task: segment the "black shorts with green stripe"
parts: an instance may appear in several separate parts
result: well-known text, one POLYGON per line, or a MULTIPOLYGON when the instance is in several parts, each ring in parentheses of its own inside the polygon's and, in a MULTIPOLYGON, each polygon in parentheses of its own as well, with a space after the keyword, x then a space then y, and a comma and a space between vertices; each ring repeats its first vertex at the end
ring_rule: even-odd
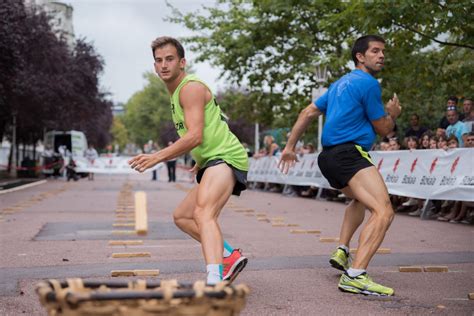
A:
POLYGON ((351 179, 359 170, 369 167, 374 166, 370 156, 362 147, 354 143, 345 143, 333 146, 323 147, 323 150, 318 157, 318 165, 323 175, 328 181, 333 188, 340 189, 346 187, 351 179))

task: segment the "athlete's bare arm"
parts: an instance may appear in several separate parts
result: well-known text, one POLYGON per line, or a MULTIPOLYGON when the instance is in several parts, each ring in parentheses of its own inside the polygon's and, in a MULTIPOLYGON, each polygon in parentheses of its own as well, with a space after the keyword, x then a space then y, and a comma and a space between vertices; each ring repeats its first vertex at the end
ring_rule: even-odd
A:
POLYGON ((282 172, 286 174, 289 168, 293 166, 297 161, 295 150, 296 143, 312 121, 321 114, 320 110, 312 103, 305 108, 301 111, 296 122, 293 127, 290 136, 286 145, 282 153, 278 167, 282 172))
POLYGON ((401 108, 398 97, 394 94, 393 98, 388 101, 386 105, 386 110, 388 113, 388 115, 383 117, 380 119, 372 121, 371 122, 377 134, 383 137, 389 134, 393 129, 395 125, 395 119, 399 116, 401 112, 401 108))
POLYGON ((183 87, 180 92, 180 103, 183 108, 185 121, 184 123, 188 131, 184 136, 171 145, 153 154, 142 154, 132 158, 129 162, 132 168, 142 173, 147 169, 152 167, 157 164, 179 156, 188 152, 202 143, 204 123, 204 107, 210 100, 210 92, 203 84, 196 82, 190 82, 183 87))

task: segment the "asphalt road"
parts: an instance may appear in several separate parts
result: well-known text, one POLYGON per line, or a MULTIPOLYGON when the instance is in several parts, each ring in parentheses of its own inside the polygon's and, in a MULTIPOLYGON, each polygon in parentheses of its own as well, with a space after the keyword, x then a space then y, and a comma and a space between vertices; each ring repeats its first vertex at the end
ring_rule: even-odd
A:
MULTIPOLYGON (((381 298, 343 293, 336 288, 340 273, 329 266, 328 257, 338 242, 321 242, 320 238, 337 237, 345 206, 343 203, 320 201, 259 191, 244 191, 241 197, 232 197, 219 219, 225 237, 235 248, 242 248, 250 263, 235 282, 247 284, 251 291, 242 315, 329 315, 352 314, 385 315, 473 315, 474 301, 468 299, 468 293, 474 292, 474 226, 422 220, 398 214, 381 247, 390 249, 390 254, 376 254, 368 271, 374 280, 395 288, 395 297, 381 298), (398 268, 407 265, 427 266, 434 265, 448 266, 449 272, 401 273, 398 268), (321 230, 320 234, 292 233, 292 230, 321 230)), ((38 282, 45 279, 79 277, 90 280, 110 280, 111 270, 134 269, 160 269, 160 276, 145 278, 149 280, 175 279, 192 282, 206 277, 200 245, 185 235, 174 226, 171 213, 192 185, 185 174, 179 174, 180 182, 171 184, 165 181, 162 174, 159 181, 150 181, 151 175, 128 176, 96 175, 95 181, 66 182, 62 180, 51 180, 44 184, 0 195, 0 315, 47 315, 34 291, 38 282), (132 202, 135 191, 144 191, 147 195, 149 232, 147 236, 120 236, 113 233, 116 229, 116 210, 132 202), (108 241, 116 239, 142 239, 144 245, 128 246, 109 246, 108 241), (150 252, 151 256, 143 258, 112 258, 112 252, 150 252)), ((350 248, 357 248, 357 235, 350 248)))

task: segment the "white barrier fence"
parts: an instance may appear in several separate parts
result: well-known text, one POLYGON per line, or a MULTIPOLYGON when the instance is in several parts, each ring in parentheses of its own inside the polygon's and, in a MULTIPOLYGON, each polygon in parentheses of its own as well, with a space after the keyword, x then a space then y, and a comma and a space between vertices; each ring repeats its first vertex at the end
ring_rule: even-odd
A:
MULTIPOLYGON (((432 200, 447 200, 474 201, 474 149, 468 148, 446 150, 382 151, 376 151, 370 152, 372 160, 382 175, 390 194, 432 200)), ((310 185, 323 188, 331 188, 328 182, 322 175, 317 162, 318 154, 308 154, 300 158, 298 163, 285 175, 277 168, 279 157, 267 157, 256 159, 250 159, 250 166, 248 174, 248 181, 275 183, 304 186, 310 185)))
MULTIPOLYGON (((77 157, 73 159, 76 165, 75 171, 81 173, 85 172, 89 173, 120 174, 139 174, 136 170, 132 169, 128 163, 131 157, 100 157, 96 159, 92 163, 83 157, 77 157)), ((145 172, 149 172, 156 169, 161 169, 165 164, 161 163, 152 168, 145 171, 145 172)))

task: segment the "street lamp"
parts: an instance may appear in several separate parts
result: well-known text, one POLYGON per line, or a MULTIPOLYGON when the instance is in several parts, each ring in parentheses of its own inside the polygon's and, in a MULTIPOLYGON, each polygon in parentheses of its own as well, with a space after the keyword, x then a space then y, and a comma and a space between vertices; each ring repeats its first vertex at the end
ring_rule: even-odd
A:
MULTIPOLYGON (((312 94, 313 100, 315 100, 323 95, 328 89, 322 86, 327 82, 328 76, 327 66, 320 63, 317 63, 315 71, 315 77, 317 85, 317 89, 313 89, 312 94)), ((318 116, 318 152, 322 152, 322 146, 321 139, 322 135, 323 119, 323 115, 318 116)))

